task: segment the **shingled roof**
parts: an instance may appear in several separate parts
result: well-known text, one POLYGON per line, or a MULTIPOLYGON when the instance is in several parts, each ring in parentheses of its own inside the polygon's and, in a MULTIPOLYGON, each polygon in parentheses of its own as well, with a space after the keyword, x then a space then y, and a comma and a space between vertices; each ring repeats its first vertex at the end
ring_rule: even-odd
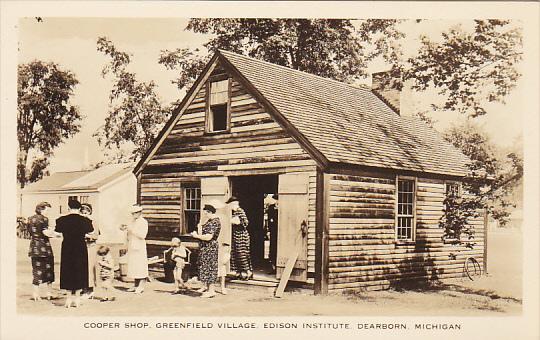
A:
POLYGON ((466 163, 470 160, 449 143, 436 131, 417 118, 400 116, 368 89, 354 86, 226 51, 218 51, 222 56, 283 116, 317 149, 331 162, 424 172, 462 176, 467 173, 466 163))

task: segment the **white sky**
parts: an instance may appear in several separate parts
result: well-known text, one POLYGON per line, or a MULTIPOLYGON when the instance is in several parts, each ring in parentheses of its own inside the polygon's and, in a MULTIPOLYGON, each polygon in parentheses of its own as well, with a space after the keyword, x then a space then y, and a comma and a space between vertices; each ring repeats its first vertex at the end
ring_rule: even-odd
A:
MULTIPOLYGON (((91 163, 99 161, 103 154, 92 135, 104 122, 108 107, 108 97, 112 82, 101 77, 101 69, 109 59, 95 49, 98 36, 107 36, 118 49, 132 54, 132 69, 142 81, 154 80, 158 86, 157 91, 165 104, 182 98, 183 94, 170 81, 175 78, 175 73, 167 70, 157 62, 161 50, 182 47, 200 47, 203 51, 202 45, 209 37, 183 30, 188 20, 175 18, 44 18, 42 22, 37 22, 34 18, 20 19, 19 24, 19 62, 23 63, 36 59, 56 62, 75 73, 80 83, 77 87, 73 100, 84 116, 81 132, 67 141, 56 150, 49 169, 51 172, 77 170, 84 166, 86 159, 91 163)), ((506 105, 494 104, 489 106, 488 115, 477 120, 492 137, 493 141, 502 146, 511 146, 521 134, 522 99, 523 85, 520 81, 517 89, 508 97, 506 105)), ((421 32, 436 36, 440 31, 456 21, 432 21, 412 26, 410 38, 421 32)), ((439 114, 435 118, 439 121, 437 128, 442 129, 456 121, 456 116, 439 114)), ((376 63, 369 68, 371 72, 381 71, 382 65, 376 63)))

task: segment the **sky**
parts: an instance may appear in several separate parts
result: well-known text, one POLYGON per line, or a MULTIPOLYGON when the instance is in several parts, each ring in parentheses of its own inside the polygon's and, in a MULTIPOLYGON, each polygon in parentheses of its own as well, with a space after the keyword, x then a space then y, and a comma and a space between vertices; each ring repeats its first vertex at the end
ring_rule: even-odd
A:
MULTIPOLYGON (((99 162, 103 157, 103 152, 92 135, 104 122, 108 108, 108 97, 112 83, 110 79, 104 79, 101 75, 101 69, 108 61, 107 57, 96 50, 97 37, 104 36, 110 39, 118 49, 132 54, 131 70, 136 73, 140 80, 147 81, 153 80, 157 85, 156 91, 166 104, 183 98, 184 92, 177 89, 171 82, 175 77, 175 72, 167 70, 157 62, 161 50, 188 47, 205 49, 201 46, 210 37, 184 30, 188 19, 174 18, 59 18, 43 17, 43 21, 39 22, 34 18, 19 19, 19 64, 35 60, 52 61, 60 64, 64 68, 72 71, 80 82, 73 96, 73 103, 78 106, 83 116, 81 131, 57 148, 50 162, 49 172, 78 170, 93 163, 99 162)), ((521 121, 524 84, 520 81, 517 87, 507 99, 506 104, 494 104, 489 106, 489 115, 475 120, 492 138, 497 145, 504 147, 512 147, 520 137, 522 128, 521 121)), ((417 37, 420 33, 429 35, 434 38, 440 35, 440 31, 452 25, 459 24, 457 21, 431 20, 419 25, 407 25, 403 27, 408 33, 408 37, 417 37)), ((440 130, 465 119, 454 115, 445 115, 437 114, 435 127, 440 130)), ((374 62, 367 71, 374 72, 383 71, 386 66, 382 63, 374 62)), ((408 45, 413 52, 416 40, 412 39, 408 45)), ((426 104, 420 101, 419 106, 426 104)))

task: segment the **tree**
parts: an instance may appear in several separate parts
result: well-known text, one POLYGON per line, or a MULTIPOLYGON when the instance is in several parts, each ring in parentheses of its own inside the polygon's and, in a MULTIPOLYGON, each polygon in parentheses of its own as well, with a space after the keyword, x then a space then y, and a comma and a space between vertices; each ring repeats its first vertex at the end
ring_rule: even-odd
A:
MULTIPOLYGON (((354 25, 352 20, 336 19, 224 19, 191 19, 186 28, 196 33, 208 34, 212 36, 204 46, 211 55, 219 48, 328 78, 351 83, 366 76, 367 62, 382 53, 383 49, 366 49, 367 42, 373 40, 374 44, 384 46, 385 40, 380 37, 399 37, 403 34, 393 28, 397 20, 367 20, 361 25, 354 25)), ((185 49, 167 50, 162 51, 159 62, 169 69, 177 69, 181 76, 174 81, 180 89, 191 85, 195 77, 199 75, 208 60, 208 53, 204 55, 198 50, 185 49)))
POLYGON ((111 76, 114 83, 109 98, 109 111, 104 124, 94 135, 98 140, 99 144, 110 150, 115 148, 119 150, 127 146, 132 148, 129 158, 133 160, 141 157, 151 145, 163 125, 170 115, 170 111, 164 109, 158 96, 155 91, 156 84, 152 81, 148 82, 138 81, 135 74, 127 70, 132 58, 128 53, 120 51, 114 46, 113 42, 104 37, 100 37, 97 41, 97 50, 110 57, 110 62, 104 66, 102 73, 103 77, 111 76))
POLYGON ((522 33, 520 27, 516 27, 515 23, 505 20, 474 20, 473 30, 467 30, 460 26, 453 27, 448 31, 442 33, 441 42, 436 42, 425 36, 421 36, 421 46, 417 54, 400 65, 394 65, 394 69, 398 69, 402 71, 404 79, 410 79, 414 82, 413 89, 421 91, 431 88, 436 89, 445 99, 443 105, 433 105, 433 109, 457 111, 475 117, 487 114, 486 104, 492 102, 499 102, 504 103, 505 98, 515 87, 517 81, 521 75, 517 67, 522 58, 522 33))
POLYGON ((509 208, 515 206, 509 200, 511 192, 520 182, 523 176, 523 163, 522 156, 515 152, 506 153, 502 158, 498 156, 498 152, 483 132, 473 124, 469 123, 462 126, 452 127, 444 137, 472 160, 468 166, 470 172, 468 177, 463 184, 463 195, 449 195, 445 200, 444 214, 439 224, 445 231, 445 237, 456 239, 458 243, 465 243, 468 247, 474 245, 474 228, 469 222, 471 218, 478 217, 481 211, 486 211, 503 226, 508 222, 509 208), (467 239, 462 239, 460 235, 465 235, 467 239))
POLYGON ((78 108, 70 103, 73 93, 78 81, 71 71, 63 70, 57 63, 37 61, 18 65, 18 108, 17 115, 19 148, 18 152, 17 179, 22 189, 29 182, 33 182, 40 179, 46 173, 46 169, 49 164, 48 158, 53 155, 53 150, 66 139, 79 132, 81 115, 78 108))

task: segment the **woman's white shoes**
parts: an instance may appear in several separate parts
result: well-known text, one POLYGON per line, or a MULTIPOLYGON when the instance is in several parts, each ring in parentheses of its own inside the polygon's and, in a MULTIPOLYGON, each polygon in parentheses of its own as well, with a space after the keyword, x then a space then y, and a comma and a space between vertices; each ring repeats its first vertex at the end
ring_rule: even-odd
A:
POLYGON ((216 294, 215 292, 211 292, 207 291, 207 292, 202 293, 201 297, 204 298, 213 298, 216 294))

